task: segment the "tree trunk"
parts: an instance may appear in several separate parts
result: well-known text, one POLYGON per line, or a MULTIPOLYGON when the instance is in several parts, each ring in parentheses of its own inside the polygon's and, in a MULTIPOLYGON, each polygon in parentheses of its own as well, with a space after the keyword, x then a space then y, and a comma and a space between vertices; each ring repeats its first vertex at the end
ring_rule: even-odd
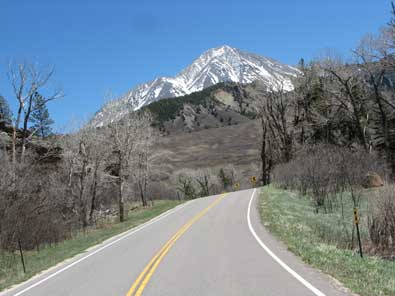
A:
POLYGON ((23 160, 25 154, 26 146, 26 141, 28 130, 28 124, 30 116, 32 110, 33 96, 36 94, 34 93, 30 95, 28 103, 28 107, 24 117, 23 124, 22 141, 21 145, 22 149, 21 154, 21 160, 23 160))
POLYGON ((140 189, 140 195, 143 207, 146 207, 147 205, 146 197, 145 196, 143 187, 140 183, 139 185, 140 189))
POLYGON ((97 189, 98 165, 95 165, 93 180, 92 189, 92 195, 90 211, 89 216, 89 221, 92 225, 93 221, 93 214, 96 207, 96 201, 97 189))
POLYGON ((82 224, 82 226, 85 233, 85 231, 88 225, 87 217, 87 213, 86 204, 85 202, 81 201, 80 207, 81 211, 81 215, 80 217, 82 224))
POLYGON ((15 167, 16 163, 16 154, 17 136, 17 130, 18 130, 21 118, 22 108, 22 106, 21 103, 18 109, 17 117, 15 121, 15 123, 13 127, 12 142, 12 161, 15 167))
POLYGON ((118 182, 119 192, 118 200, 119 208, 119 220, 120 222, 124 222, 124 206, 123 189, 123 182, 122 177, 120 174, 118 182))
POLYGON ((81 172, 80 177, 79 200, 80 213, 81 213, 80 217, 83 228, 85 230, 88 224, 87 218, 87 214, 86 203, 84 200, 85 182, 86 176, 86 172, 87 162, 85 161, 83 161, 82 171, 81 172))
POLYGON ((266 141, 264 138, 262 141, 261 154, 262 172, 262 184, 263 186, 267 185, 267 177, 266 179, 267 174, 266 169, 267 169, 266 156, 266 141))

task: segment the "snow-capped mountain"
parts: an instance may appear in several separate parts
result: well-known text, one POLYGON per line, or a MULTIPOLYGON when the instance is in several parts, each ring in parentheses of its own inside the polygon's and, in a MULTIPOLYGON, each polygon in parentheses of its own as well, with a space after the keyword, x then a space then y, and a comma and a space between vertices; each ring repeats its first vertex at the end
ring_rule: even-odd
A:
POLYGON ((221 47, 210 49, 205 52, 190 65, 174 77, 161 77, 154 80, 137 86, 119 99, 107 103, 94 117, 91 122, 95 126, 101 126, 119 118, 129 110, 131 105, 135 111, 153 102, 161 99, 181 96, 196 92, 220 82, 231 81, 245 84, 260 80, 270 90, 277 90, 280 88, 289 91, 293 89, 292 78, 300 72, 295 68, 281 63, 272 59, 239 50, 226 45, 221 47))

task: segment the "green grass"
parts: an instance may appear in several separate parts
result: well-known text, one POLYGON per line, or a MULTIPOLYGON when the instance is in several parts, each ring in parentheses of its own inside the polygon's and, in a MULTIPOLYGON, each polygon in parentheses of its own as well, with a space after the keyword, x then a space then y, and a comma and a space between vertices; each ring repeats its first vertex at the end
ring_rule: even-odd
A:
MULTIPOLYGON (((306 197, 300 197, 295 193, 266 186, 261 193, 260 210, 264 225, 270 229, 275 236, 284 241, 290 250, 299 256, 307 263, 334 277, 355 293, 366 296, 381 295, 395 295, 395 262, 385 260, 371 256, 365 256, 362 260, 355 251, 340 247, 349 244, 353 218, 351 203, 345 203, 345 220, 342 219, 340 208, 336 208, 335 213, 327 214, 322 213, 314 214, 314 208, 306 197), (342 239, 347 241, 342 243, 342 239)), ((364 229, 363 236, 368 235, 364 229)), ((363 210, 364 203, 362 202, 361 209, 363 210)))
POLYGON ((80 253, 84 252, 88 248, 100 243, 109 238, 139 225, 172 208, 180 203, 180 201, 163 200, 155 202, 154 206, 147 208, 139 208, 129 212, 127 220, 123 223, 115 222, 109 222, 102 225, 101 227, 89 229, 86 234, 79 233, 72 238, 61 243, 54 247, 49 247, 42 248, 39 252, 35 251, 24 251, 27 271, 24 275, 20 261, 19 253, 11 254, 0 251, 0 291, 10 286, 21 282, 28 279, 36 274, 80 253))

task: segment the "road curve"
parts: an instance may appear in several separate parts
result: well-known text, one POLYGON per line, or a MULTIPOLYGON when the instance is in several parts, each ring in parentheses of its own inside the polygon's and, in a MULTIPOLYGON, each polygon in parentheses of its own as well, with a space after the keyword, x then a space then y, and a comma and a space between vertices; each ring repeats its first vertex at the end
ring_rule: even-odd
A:
POLYGON ((255 295, 276 296, 288 295, 297 296, 337 296, 350 294, 329 277, 307 266, 287 250, 285 246, 275 240, 261 225, 257 209, 258 193, 254 198, 254 190, 244 190, 190 201, 139 227, 114 238, 31 280, 0 294, 0 296, 21 295, 44 296, 93 295, 97 296, 134 295, 168 295, 175 296, 232 295, 251 296, 255 295))

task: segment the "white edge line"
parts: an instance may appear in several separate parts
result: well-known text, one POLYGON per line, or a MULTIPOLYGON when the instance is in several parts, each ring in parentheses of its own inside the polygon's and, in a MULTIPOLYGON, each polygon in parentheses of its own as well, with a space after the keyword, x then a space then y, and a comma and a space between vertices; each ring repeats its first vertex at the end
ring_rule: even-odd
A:
POLYGON ((317 296, 327 296, 312 285, 296 272, 292 269, 278 257, 264 244, 256 233, 252 225, 250 217, 251 208, 252 202, 254 198, 256 190, 255 188, 254 190, 251 197, 249 202, 247 214, 248 226, 250 231, 256 240, 263 249, 282 267, 295 278, 307 288, 317 296))
MULTIPOLYGON (((153 218, 134 229, 125 231, 125 232, 115 236, 122 236, 117 239, 108 243, 85 256, 77 260, 46 277, 33 284, 13 295, 18 296, 23 294, 28 291, 38 286, 54 277, 63 272, 94 255, 115 244, 124 239, 136 233, 153 224, 178 211, 184 207, 192 201, 190 201, 185 203, 167 211, 158 216, 153 218)), ((4 291, 4 295, 14 289, 12 288, 10 289, 12 290, 4 291)), ((19 287, 15 287, 16 290, 19 287)), ((101 243, 102 245, 105 241, 101 243)), ((3 295, 1 292, 0 295, 3 295)))

